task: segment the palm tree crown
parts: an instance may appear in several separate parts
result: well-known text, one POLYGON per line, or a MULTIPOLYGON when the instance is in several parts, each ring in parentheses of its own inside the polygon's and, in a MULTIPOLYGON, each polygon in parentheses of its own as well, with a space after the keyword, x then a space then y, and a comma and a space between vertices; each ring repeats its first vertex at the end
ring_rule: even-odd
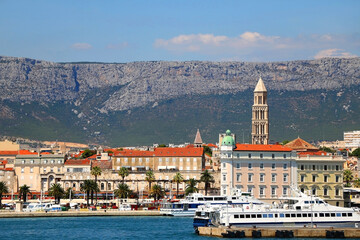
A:
POLYGON ((214 182, 214 178, 211 173, 207 170, 204 170, 206 171, 202 172, 200 179, 201 182, 204 182, 205 186, 205 195, 207 195, 208 187, 210 187, 210 183, 214 182))
POLYGON ((127 198, 130 193, 132 192, 127 184, 123 183, 121 183, 117 185, 117 189, 114 191, 115 195, 119 197, 120 198, 127 198))
POLYGON ((49 194, 50 196, 54 196, 55 198, 55 202, 58 203, 60 202, 61 196, 62 198, 65 192, 61 185, 57 183, 53 184, 52 184, 49 190, 49 194))
POLYGON ((1 203, 2 198, 2 194, 5 194, 9 192, 9 190, 5 182, 0 182, 0 210, 2 207, 2 201, 1 203))
POLYGON ((99 189, 97 183, 93 180, 85 180, 82 186, 81 187, 81 191, 82 191, 86 192, 87 196, 87 205, 89 205, 89 196, 91 192, 91 204, 93 204, 93 192, 95 191, 99 191, 99 189))
POLYGON ((155 176, 152 170, 150 170, 146 172, 146 176, 145 179, 149 184, 149 193, 151 190, 151 183, 155 181, 155 176))
POLYGON ((192 178, 188 180, 187 185, 185 190, 185 194, 187 195, 191 193, 195 193, 198 192, 198 188, 196 187, 197 183, 197 181, 193 178, 192 178))
POLYGON ((179 183, 183 182, 184 180, 184 179, 180 172, 178 172, 174 175, 173 180, 177 185, 177 189, 176 196, 178 196, 179 187, 179 183))
POLYGON ((156 184, 152 186, 151 193, 153 197, 154 195, 155 200, 158 200, 165 195, 165 193, 161 186, 157 184, 156 184))
MULTIPOLYGON (((97 185, 97 176, 100 176, 102 172, 101 168, 97 166, 93 167, 91 171, 91 175, 95 176, 95 182, 97 185)), ((97 195, 98 189, 94 190, 95 191, 96 199, 96 203, 97 201, 97 195)))
POLYGON ((25 203, 27 200, 27 194, 30 193, 30 186, 27 186, 26 184, 22 186, 21 185, 19 193, 20 197, 22 194, 23 200, 25 203))
POLYGON ((123 167, 121 167, 121 168, 118 172, 119 176, 123 177, 122 178, 122 181, 124 185, 125 177, 129 176, 129 172, 127 168, 123 167))
POLYGON ((350 187, 351 185, 351 183, 350 183, 353 179, 353 175, 351 171, 352 170, 346 169, 348 170, 344 170, 343 177, 343 178, 346 183, 346 187, 350 187))

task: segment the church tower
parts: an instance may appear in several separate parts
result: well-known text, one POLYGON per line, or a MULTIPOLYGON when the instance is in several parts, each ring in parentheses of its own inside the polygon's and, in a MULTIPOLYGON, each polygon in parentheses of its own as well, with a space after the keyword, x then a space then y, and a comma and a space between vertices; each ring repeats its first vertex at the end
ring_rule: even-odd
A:
POLYGON ((269 144, 269 119, 267 99, 267 91, 263 81, 260 77, 254 91, 254 103, 252 107, 252 144, 269 144))

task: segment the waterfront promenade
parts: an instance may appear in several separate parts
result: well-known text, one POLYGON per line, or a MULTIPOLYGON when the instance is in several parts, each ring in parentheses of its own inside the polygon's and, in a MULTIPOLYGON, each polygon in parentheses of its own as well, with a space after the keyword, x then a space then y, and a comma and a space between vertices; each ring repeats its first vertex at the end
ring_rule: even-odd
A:
POLYGON ((4 211, 0 211, 0 218, 17 218, 40 217, 86 217, 93 216, 91 217, 100 216, 161 216, 159 211, 155 210, 145 210, 127 211, 109 210, 85 211, 81 210, 79 211, 75 210, 71 211, 47 212, 42 211, 36 212, 24 212, 4 211))

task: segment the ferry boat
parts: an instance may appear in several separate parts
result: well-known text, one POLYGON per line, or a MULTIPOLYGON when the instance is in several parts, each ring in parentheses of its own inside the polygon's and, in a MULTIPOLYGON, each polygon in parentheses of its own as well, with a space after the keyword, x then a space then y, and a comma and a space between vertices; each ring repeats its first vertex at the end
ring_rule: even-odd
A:
POLYGON ((203 194, 195 193, 188 196, 184 199, 177 202, 163 202, 160 207, 160 214, 168 216, 191 217, 193 217, 198 207, 204 205, 223 205, 228 204, 228 199, 231 199, 233 205, 246 205, 250 204, 260 205, 265 203, 256 199, 251 196, 250 193, 242 192, 236 189, 237 190, 233 190, 233 194, 230 196, 204 196, 203 194))
POLYGON ((282 199, 283 203, 278 204, 274 203, 270 205, 266 204, 260 205, 251 205, 243 206, 239 205, 225 206, 203 206, 198 209, 195 214, 193 225, 195 229, 201 226, 215 225, 251 227, 267 227, 282 226, 289 227, 302 226, 316 227, 320 226, 327 227, 358 227, 360 222, 360 213, 354 209, 334 206, 328 204, 319 197, 309 196, 303 193, 299 192, 297 197, 290 197, 282 199))

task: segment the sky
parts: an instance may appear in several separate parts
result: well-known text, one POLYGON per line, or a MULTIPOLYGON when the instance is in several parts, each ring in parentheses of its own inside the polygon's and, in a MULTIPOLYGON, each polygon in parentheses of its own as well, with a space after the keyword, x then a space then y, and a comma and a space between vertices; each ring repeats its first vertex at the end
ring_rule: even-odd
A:
POLYGON ((130 0, 126 1, 98 0, 0 0, 0 56, 24 57, 57 62, 77 62, 81 61, 100 62, 165 61, 245 61, 260 62, 317 59, 324 57, 360 57, 360 1, 356 0, 246 0, 220 0, 216 1, 208 0, 130 0))

